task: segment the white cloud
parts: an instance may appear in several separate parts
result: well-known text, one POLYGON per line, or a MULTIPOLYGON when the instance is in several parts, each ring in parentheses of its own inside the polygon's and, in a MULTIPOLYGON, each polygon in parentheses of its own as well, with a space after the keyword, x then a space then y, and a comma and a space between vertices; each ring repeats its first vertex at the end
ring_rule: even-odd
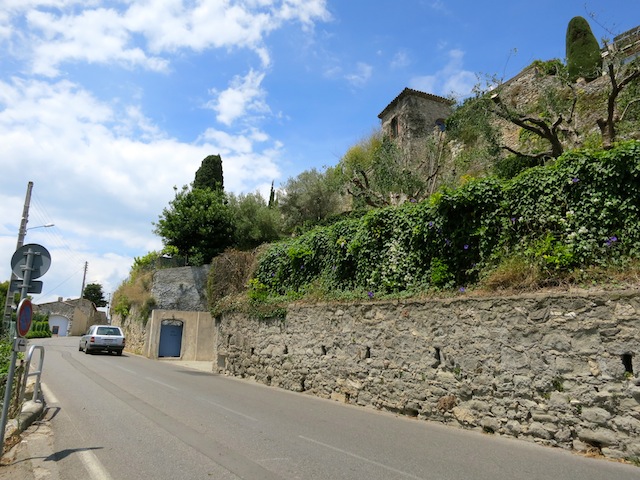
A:
MULTIPOLYGON (((190 183, 202 159, 210 154, 222 153, 226 190, 236 192, 253 191, 281 175, 276 162, 281 155, 282 146, 260 130, 248 129, 242 134, 208 130, 191 144, 171 137, 147 117, 138 105, 112 106, 98 99, 78 85, 66 80, 53 83, 15 79, 0 83, 0 142, 3 146, 0 209, 0 247, 0 265, 7 265, 14 248, 27 181, 34 181, 34 197, 49 210, 40 223, 54 223, 65 239, 64 245, 49 239, 47 245, 55 245, 56 256, 63 265, 56 265, 48 276, 51 285, 56 285, 75 273, 84 260, 89 260, 94 277, 108 279, 109 288, 115 288, 115 278, 125 278, 133 258, 161 247, 160 239, 152 235, 153 223, 173 196, 173 187, 190 183), (64 251, 74 251, 74 261, 64 260, 64 251)), ((31 231, 28 237, 49 234, 48 228, 31 231)))
POLYGON ((283 0, 282 6, 278 12, 277 16, 282 19, 287 21, 294 20, 298 20, 304 25, 308 27, 312 26, 315 20, 328 21, 332 18, 326 7, 326 0, 283 0))
POLYGON ((0 0, 0 47, 4 49, 14 76, 0 76, 0 142, 3 152, 0 163, 0 264, 8 274, 9 259, 14 249, 27 181, 34 181, 31 225, 55 223, 55 228, 29 231, 28 240, 49 246, 53 259, 51 271, 46 275, 44 293, 50 297, 79 295, 84 262, 89 261, 88 281, 101 282, 107 291, 113 291, 127 274, 134 257, 160 248, 161 240, 152 234, 153 224, 174 195, 173 187, 190 183, 204 156, 221 153, 226 190, 236 193, 262 190, 281 175, 278 164, 284 153, 284 146, 256 125, 270 112, 262 84, 272 60, 265 40, 274 30, 295 22, 311 32, 316 22, 330 19, 325 0, 0 0), (89 65, 161 72, 170 80, 178 77, 169 64, 191 52, 246 50, 256 55, 260 66, 234 78, 227 86, 211 91, 216 97, 208 104, 226 130, 209 128, 207 124, 179 132, 192 138, 176 138, 164 130, 175 122, 166 119, 173 111, 150 117, 153 88, 128 73, 120 77, 131 83, 112 95, 89 90, 91 76, 109 71, 84 68, 89 65), (114 97, 132 89, 139 93, 131 99, 114 97))
POLYGON ((366 84, 371 77, 373 70, 372 66, 363 62, 358 62, 355 71, 345 76, 349 83, 354 86, 360 87, 366 84))
POLYGON ((445 96, 452 95, 457 98, 461 98, 469 95, 477 81, 476 74, 463 68, 464 51, 454 49, 448 52, 449 60, 447 64, 439 71, 433 75, 415 77, 410 80, 410 87, 426 92, 445 96))
MULTIPOLYGON (((226 125, 230 125, 239 118, 243 117, 249 113, 269 113, 269 108, 265 101, 266 92, 260 86, 266 74, 251 70, 248 74, 243 77, 237 76, 232 80, 230 87, 218 94, 216 100, 207 104, 208 107, 214 110, 217 114, 217 120, 226 125)), ((210 93, 217 94, 215 90, 210 93)))
POLYGON ((212 48, 232 49, 241 48, 255 52, 264 68, 270 64, 270 55, 264 43, 266 37, 287 22, 300 22, 305 29, 311 30, 315 21, 325 21, 331 19, 324 0, 233 0, 219 1, 213 0, 194 2, 179 0, 139 0, 129 3, 127 8, 105 8, 102 4, 115 5, 110 2, 63 1, 10 0, 10 5, 0 16, 0 40, 22 39, 31 51, 33 72, 44 75, 57 77, 64 62, 78 62, 116 64, 164 72, 169 69, 169 62, 163 55, 185 49, 198 52, 212 48), (28 32, 20 32, 17 26, 24 14, 28 32))
POLYGON ((168 70, 168 62, 162 58, 147 56, 141 48, 130 46, 131 34, 125 27, 121 15, 114 9, 101 9, 87 10, 78 15, 56 15, 39 11, 32 11, 27 14, 27 20, 31 30, 40 32, 41 36, 34 46, 32 66, 34 73, 55 77, 59 74, 58 66, 63 62, 76 61, 91 63, 116 63, 127 66, 141 66, 150 70, 163 71, 168 70))
POLYGON ((392 60, 390 65, 392 69, 397 69, 407 67, 411 62, 409 57, 406 51, 398 51, 394 56, 392 60))

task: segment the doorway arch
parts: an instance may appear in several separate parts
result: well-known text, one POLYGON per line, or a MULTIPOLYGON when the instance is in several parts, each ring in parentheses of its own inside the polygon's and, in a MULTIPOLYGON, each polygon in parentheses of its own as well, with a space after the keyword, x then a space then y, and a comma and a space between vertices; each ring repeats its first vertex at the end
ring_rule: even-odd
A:
POLYGON ((158 357, 180 357, 181 355, 182 338, 184 321, 179 320, 169 319, 167 320, 163 320, 161 324, 158 357))

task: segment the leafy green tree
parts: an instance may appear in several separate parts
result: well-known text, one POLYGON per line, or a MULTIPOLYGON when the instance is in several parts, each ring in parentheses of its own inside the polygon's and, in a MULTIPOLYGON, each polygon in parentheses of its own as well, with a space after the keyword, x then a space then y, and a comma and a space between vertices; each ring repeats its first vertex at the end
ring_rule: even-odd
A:
POLYGON ((189 188, 185 185, 180 192, 176 192, 175 197, 163 211, 158 221, 154 223, 154 232, 162 238, 165 246, 174 246, 180 255, 186 257, 191 265, 201 265, 208 262, 216 255, 220 253, 233 244, 234 238, 234 226, 233 211, 228 207, 226 195, 220 190, 189 188))
POLYGON ((97 283, 90 283, 85 286, 83 293, 83 298, 87 299, 93 302, 96 307, 103 307, 107 305, 107 301, 104 297, 103 288, 101 284, 97 283))
POLYGON ((577 78, 582 77, 589 81, 597 78, 602 68, 602 58, 599 44, 592 32, 587 20, 580 16, 576 16, 570 20, 566 34, 566 51, 569 79, 574 82, 577 78))
POLYGON ((279 192, 279 202, 280 210, 284 218, 284 229, 290 233, 298 227, 315 225, 338 212, 340 208, 340 196, 329 181, 328 176, 314 168, 303 172, 296 177, 288 180, 279 192))
POLYGON ((624 51, 619 49, 619 45, 615 43, 609 47, 606 71, 610 84, 607 99, 607 117, 596 119, 602 135, 604 149, 611 148, 617 137, 616 126, 623 121, 632 125, 631 129, 637 132, 637 121, 632 116, 637 116, 640 104, 640 57, 628 58, 624 51), (624 91, 628 95, 622 95, 624 91))
POLYGON ((496 116, 521 128, 520 141, 522 148, 517 150, 506 146, 501 147, 513 154, 535 160, 542 160, 550 158, 558 158, 565 150, 567 146, 577 143, 578 134, 574 120, 578 95, 574 84, 569 80, 566 69, 559 60, 552 60, 547 62, 535 61, 529 68, 536 80, 537 91, 531 100, 524 104, 519 101, 517 92, 509 92, 508 88, 501 87, 486 93, 492 101, 492 112, 496 116))
POLYGON ((208 155, 202 162, 200 167, 196 172, 193 184, 194 189, 209 189, 224 191, 222 160, 220 155, 208 155))
POLYGON ((409 201, 417 201, 429 196, 441 182, 446 157, 444 132, 439 131, 424 138, 420 144, 414 142, 411 151, 401 151, 394 141, 377 132, 348 150, 341 160, 339 166, 345 191, 353 198, 354 207, 359 208, 366 206, 376 208, 391 205, 396 205, 409 201))
POLYGON ((230 194, 228 200, 228 204, 234 218, 235 230, 235 239, 234 243, 237 248, 244 250, 256 247, 264 243, 273 241, 279 239, 282 226, 282 221, 281 216, 277 209, 271 208, 260 194, 260 193, 243 194, 237 196, 230 194))
POLYGON ((268 206, 271 209, 277 207, 276 192, 274 188, 274 184, 273 180, 270 189, 270 193, 269 197, 268 206))

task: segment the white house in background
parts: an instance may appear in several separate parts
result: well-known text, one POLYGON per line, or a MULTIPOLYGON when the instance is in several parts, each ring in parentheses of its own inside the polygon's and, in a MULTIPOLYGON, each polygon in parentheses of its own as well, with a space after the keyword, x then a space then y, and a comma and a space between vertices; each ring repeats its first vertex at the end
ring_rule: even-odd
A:
POLYGON ((35 308, 39 313, 49 313, 49 326, 53 336, 78 336, 84 334, 87 330, 89 326, 96 324, 107 324, 106 312, 98 311, 92 301, 83 298, 62 300, 64 299, 59 296, 58 301, 34 305, 35 308))

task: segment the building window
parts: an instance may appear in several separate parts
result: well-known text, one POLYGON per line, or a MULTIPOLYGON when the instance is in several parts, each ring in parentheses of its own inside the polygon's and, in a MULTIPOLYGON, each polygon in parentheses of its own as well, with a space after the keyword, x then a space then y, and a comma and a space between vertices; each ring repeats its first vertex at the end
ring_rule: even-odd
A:
POLYGON ((391 138, 397 138, 398 136, 398 121, 397 117, 393 117, 390 123, 390 134, 391 138))

